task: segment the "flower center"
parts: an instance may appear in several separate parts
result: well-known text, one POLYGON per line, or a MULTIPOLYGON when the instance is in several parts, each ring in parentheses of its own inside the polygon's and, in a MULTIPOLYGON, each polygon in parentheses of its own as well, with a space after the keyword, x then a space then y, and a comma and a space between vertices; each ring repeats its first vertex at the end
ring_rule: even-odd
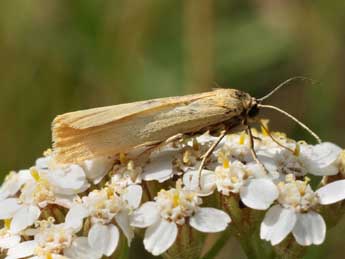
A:
POLYGON ((245 180, 250 176, 249 172, 245 169, 244 165, 241 162, 237 161, 231 164, 228 160, 223 160, 223 165, 221 166, 216 167, 215 171, 216 179, 216 183, 218 191, 222 193, 224 195, 229 195, 231 191, 233 193, 238 193, 245 180))
POLYGON ((310 180, 306 177, 304 181, 299 180, 295 180, 294 176, 290 174, 286 178, 286 182, 281 182, 278 184, 279 194, 278 202, 284 207, 289 208, 293 208, 297 212, 307 212, 318 204, 318 198, 315 192, 311 188, 309 184, 308 184, 310 180))
POLYGON ((155 198, 157 203, 160 208, 161 216, 167 220, 172 221, 176 223, 181 225, 185 223, 185 218, 193 215, 197 209, 200 204, 202 203, 201 199, 197 195, 197 194, 191 191, 184 190, 179 187, 168 190, 161 190, 158 194, 156 198, 155 198))
POLYGON ((96 190, 90 193, 88 197, 84 197, 83 199, 86 205, 90 211, 92 218, 93 223, 99 222, 103 224, 109 223, 113 218, 125 205, 124 201, 109 187, 107 187, 99 191, 96 190))
POLYGON ((45 256, 46 258, 50 258, 52 253, 55 254, 59 254, 63 252, 63 250, 71 245, 73 232, 66 229, 61 225, 54 225, 48 222, 40 224, 40 231, 35 237, 38 243, 38 247, 36 248, 34 253, 39 256, 45 256))

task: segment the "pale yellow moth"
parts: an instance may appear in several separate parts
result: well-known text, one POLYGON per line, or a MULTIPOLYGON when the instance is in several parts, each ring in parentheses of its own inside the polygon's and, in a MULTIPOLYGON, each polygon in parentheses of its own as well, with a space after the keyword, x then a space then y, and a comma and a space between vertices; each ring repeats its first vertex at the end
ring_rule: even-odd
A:
POLYGON ((251 136, 248 120, 255 118, 258 114, 261 107, 271 108, 274 107, 260 104, 263 100, 287 83, 296 78, 292 78, 282 84, 264 98, 257 99, 244 92, 234 89, 218 89, 208 92, 198 94, 149 100, 73 112, 60 115, 55 118, 52 124, 54 153, 56 160, 62 163, 74 163, 100 156, 112 156, 124 151, 124 153, 139 147, 154 145, 160 143, 177 134, 193 134, 223 127, 221 137, 214 146, 215 147, 225 133, 235 129, 246 129, 251 136))

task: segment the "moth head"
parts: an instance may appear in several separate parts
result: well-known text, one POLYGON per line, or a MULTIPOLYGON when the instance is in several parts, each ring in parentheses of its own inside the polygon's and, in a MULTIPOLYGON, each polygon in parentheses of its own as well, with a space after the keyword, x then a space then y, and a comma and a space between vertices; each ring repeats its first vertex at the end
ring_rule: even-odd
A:
POLYGON ((248 107, 247 111, 247 115, 249 118, 253 118, 257 117, 260 111, 259 104, 260 102, 255 98, 251 98, 250 106, 248 107))

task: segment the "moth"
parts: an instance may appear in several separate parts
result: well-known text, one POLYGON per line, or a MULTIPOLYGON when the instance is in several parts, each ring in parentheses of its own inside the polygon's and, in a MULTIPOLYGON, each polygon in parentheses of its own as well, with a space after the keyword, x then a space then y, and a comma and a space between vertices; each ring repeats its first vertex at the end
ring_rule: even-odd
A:
MULTIPOLYGON (((297 119, 276 107, 262 104, 263 101, 279 89, 296 78, 291 78, 280 85, 265 97, 258 99, 242 91, 234 89, 218 89, 208 92, 197 94, 175 97, 162 98, 90 109, 67 113, 57 116, 52 123, 52 133, 54 154, 57 161, 63 163, 77 163, 87 159, 91 159, 100 156, 111 156, 121 153, 125 153, 139 147, 157 145, 178 134, 196 134, 219 128, 223 129, 217 141, 213 145, 208 152, 209 154, 228 132, 246 129, 252 139, 249 122, 259 115, 261 108, 269 108, 278 110, 299 123, 319 139, 308 127, 301 123, 297 119)), ((253 157, 256 158, 252 141, 253 157)), ((203 160, 209 155, 205 154, 203 160)))

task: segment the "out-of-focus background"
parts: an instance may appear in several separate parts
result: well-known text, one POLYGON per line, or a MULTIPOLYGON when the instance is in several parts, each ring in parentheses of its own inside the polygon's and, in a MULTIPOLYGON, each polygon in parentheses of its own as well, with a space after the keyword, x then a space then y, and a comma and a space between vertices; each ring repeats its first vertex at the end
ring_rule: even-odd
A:
MULTIPOLYGON (((0 15, 0 165, 1 179, 9 170, 27 168, 51 145, 50 124, 54 116, 69 111, 152 98, 185 94, 205 91, 218 87, 230 87, 240 89, 258 97, 263 96, 282 81, 297 75, 306 76, 316 81, 314 85, 298 82, 276 94, 268 102, 276 105, 295 115, 317 132, 325 140, 330 140, 345 148, 345 118, 343 110, 345 97, 345 15, 345 2, 341 0, 327 1, 318 0, 312 1, 255 0, 247 1, 211 0, 158 1, 154 0, 118 0, 114 1, 70 0, 49 1, 7 0, 1 2, 0 15)), ((343 258, 345 221, 335 229, 328 232, 327 242, 319 247, 311 247, 306 258, 343 258)), ((288 133, 292 137, 313 141, 310 137, 294 123, 274 112, 264 114, 271 119, 271 127, 288 133)), ((232 240, 219 258, 241 258, 240 247, 232 240)))

